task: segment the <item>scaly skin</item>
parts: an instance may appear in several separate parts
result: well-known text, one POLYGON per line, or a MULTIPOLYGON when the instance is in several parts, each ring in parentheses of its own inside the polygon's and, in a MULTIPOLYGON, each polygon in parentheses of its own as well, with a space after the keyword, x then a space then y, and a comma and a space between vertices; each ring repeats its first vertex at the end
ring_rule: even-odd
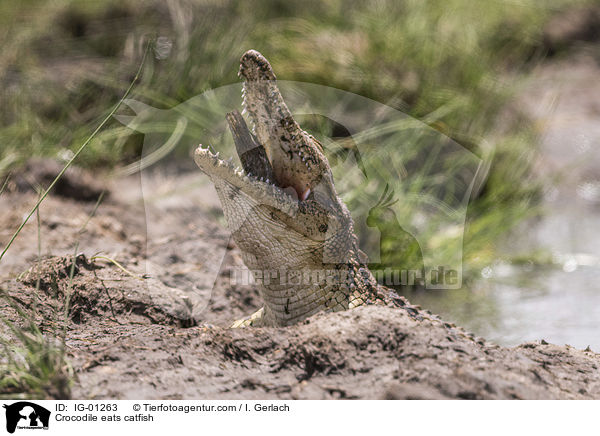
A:
MULTIPOLYGON (((432 319, 387 288, 379 286, 366 265, 366 259, 358 248, 352 219, 348 209, 336 193, 331 169, 318 141, 300 128, 283 100, 275 81, 276 77, 268 61, 258 51, 250 50, 241 57, 239 76, 244 80, 243 104, 254 127, 257 142, 264 147, 275 177, 274 181, 258 179, 222 160, 206 148, 200 146, 195 153, 195 162, 213 181, 234 240, 240 248, 245 264, 256 276, 265 306, 248 318, 233 323, 234 327, 255 325, 284 326, 293 324, 320 311, 341 311, 365 304, 394 304, 408 310, 411 315, 432 319)), ((250 167, 245 169, 256 174, 250 167)))

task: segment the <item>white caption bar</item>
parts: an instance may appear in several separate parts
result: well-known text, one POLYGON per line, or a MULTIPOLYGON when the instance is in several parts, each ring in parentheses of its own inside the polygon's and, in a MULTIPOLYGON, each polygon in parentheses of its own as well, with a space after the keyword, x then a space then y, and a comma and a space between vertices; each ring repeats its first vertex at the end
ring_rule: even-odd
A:
POLYGON ((0 400, 6 413, 0 413, 0 434, 31 435, 119 435, 123 434, 166 435, 184 434, 197 435, 217 435, 226 434, 266 436, 270 435, 285 436, 297 434, 352 435, 396 434, 401 435, 443 435, 534 434, 586 434, 593 428, 598 406, 597 402, 541 401, 537 402, 499 401, 480 402, 456 401, 227 401, 194 400, 186 401, 129 401, 87 401, 83 400, 57 401, 0 400))

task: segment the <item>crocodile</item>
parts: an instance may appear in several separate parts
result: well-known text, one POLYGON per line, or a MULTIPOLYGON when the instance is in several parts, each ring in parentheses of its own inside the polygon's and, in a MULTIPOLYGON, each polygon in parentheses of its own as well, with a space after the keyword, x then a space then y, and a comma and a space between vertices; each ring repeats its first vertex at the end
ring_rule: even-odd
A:
POLYGON ((266 159, 242 159, 242 168, 238 168, 229 160, 223 159, 208 146, 199 145, 194 154, 195 163, 213 182, 233 239, 241 252, 242 259, 258 283, 264 306, 252 315, 233 323, 232 327, 261 326, 289 326, 321 311, 336 312, 368 304, 392 304, 405 309, 413 316, 422 317, 424 312, 393 291, 380 285, 368 269, 366 256, 360 250, 349 210, 337 194, 331 169, 322 146, 317 139, 302 129, 293 117, 278 88, 274 71, 265 57, 257 51, 249 50, 241 58, 238 76, 243 80, 242 105, 252 126, 252 132, 243 132, 245 124, 233 126, 228 116, 239 154, 242 137, 260 152, 266 154, 266 159))

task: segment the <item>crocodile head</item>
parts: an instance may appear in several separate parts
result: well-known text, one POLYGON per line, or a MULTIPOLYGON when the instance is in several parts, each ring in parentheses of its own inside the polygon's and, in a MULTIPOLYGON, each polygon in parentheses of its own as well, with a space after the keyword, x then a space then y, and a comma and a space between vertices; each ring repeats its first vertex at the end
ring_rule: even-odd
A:
MULTIPOLYGON (((322 148, 317 140, 300 128, 284 101, 275 81, 275 75, 268 61, 258 51, 250 50, 241 57, 239 76, 244 80, 243 103, 254 131, 258 145, 265 149, 275 180, 265 180, 252 176, 252 169, 241 170, 208 149, 201 146, 195 152, 195 162, 213 181, 233 237, 240 249, 246 266, 253 271, 263 271, 265 275, 284 269, 288 271, 320 270, 347 265, 357 258, 356 240, 349 211, 337 195, 331 170, 322 148)), ((307 296, 301 297, 301 293, 315 291, 309 286, 293 286, 277 277, 261 280, 266 307, 277 320, 272 323, 279 325, 289 324, 324 308, 324 300, 336 293, 329 292, 307 304, 307 296), (290 310, 289 302, 302 301, 303 310, 290 310)))
MULTIPOLYGON (((274 174, 274 180, 262 180, 251 175, 253 171, 236 169, 231 163, 220 158, 219 154, 201 146, 196 150, 195 160, 199 167, 210 176, 213 182, 223 180, 249 198, 247 202, 271 209, 287 226, 306 237, 322 242, 331 234, 345 228, 351 230, 352 225, 349 212, 337 195, 331 170, 320 143, 312 136, 300 128, 283 99, 275 81, 275 75, 268 61, 258 51, 250 50, 241 57, 239 74, 244 80, 242 103, 248 115, 259 146, 264 147, 274 174)), ((230 200, 221 200, 225 209, 230 200)), ((229 220, 230 227, 234 222, 229 220)))

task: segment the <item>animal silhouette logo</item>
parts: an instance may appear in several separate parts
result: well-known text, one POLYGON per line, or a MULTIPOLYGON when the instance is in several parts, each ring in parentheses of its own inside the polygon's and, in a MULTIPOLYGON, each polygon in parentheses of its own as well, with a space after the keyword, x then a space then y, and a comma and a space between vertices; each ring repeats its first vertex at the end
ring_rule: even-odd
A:
MULTIPOLYGON (((366 223, 367 226, 377 228, 381 234, 381 238, 392 242, 397 250, 402 250, 405 254, 406 262, 404 267, 407 277, 410 273, 410 285, 421 281, 424 275, 423 254, 419 243, 417 239, 400 225, 396 212, 393 207, 400 199, 394 197, 394 192, 387 183, 378 201, 368 212, 366 223)), ((394 258, 385 253, 380 252, 380 262, 370 262, 369 266, 371 270, 378 271, 397 267, 394 258)))
POLYGON ((8 405, 4 404, 6 419, 6 429, 8 433, 14 433, 17 428, 22 429, 48 429, 51 412, 45 408, 34 403, 25 401, 21 401, 8 405))

